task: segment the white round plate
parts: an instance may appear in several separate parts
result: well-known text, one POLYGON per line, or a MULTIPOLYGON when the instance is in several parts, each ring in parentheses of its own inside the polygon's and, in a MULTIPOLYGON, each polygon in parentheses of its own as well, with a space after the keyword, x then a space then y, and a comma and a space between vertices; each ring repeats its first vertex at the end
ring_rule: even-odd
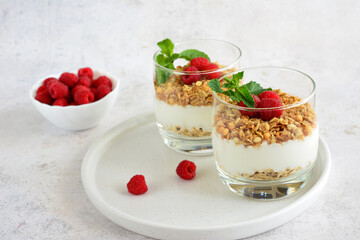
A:
POLYGON ((258 201, 241 198, 228 190, 222 183, 218 176, 213 157, 193 157, 174 152, 163 143, 158 131, 153 113, 148 113, 136 117, 119 124, 103 136, 90 147, 84 158, 82 166, 82 181, 89 198, 96 208, 108 218, 125 228, 140 234, 160 239, 235 239, 255 235, 269 230, 281 225, 297 216, 312 204, 325 184, 330 170, 330 153, 324 140, 320 138, 319 152, 312 177, 307 186, 289 198, 275 201, 258 201), (126 185, 130 178, 136 174, 144 174, 149 189, 146 194, 136 196, 128 193, 126 185), (187 181, 179 178, 176 174, 175 170, 179 162, 185 159, 193 161, 197 164, 197 176, 192 180, 187 181))

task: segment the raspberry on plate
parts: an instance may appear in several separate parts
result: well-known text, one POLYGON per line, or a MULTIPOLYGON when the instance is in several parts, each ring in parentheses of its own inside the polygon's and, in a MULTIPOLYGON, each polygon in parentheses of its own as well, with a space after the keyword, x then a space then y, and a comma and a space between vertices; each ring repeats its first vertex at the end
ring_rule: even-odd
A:
MULTIPOLYGON (((283 111, 283 109, 271 109, 267 110, 259 110, 261 118, 265 121, 268 121, 275 117, 279 117, 282 115, 283 111)), ((273 98, 263 98, 258 106, 260 107, 258 108, 268 108, 279 107, 283 106, 281 100, 273 98)))
POLYGON ((197 57, 199 58, 195 58, 190 61, 191 66, 195 67, 199 70, 202 71, 204 67, 208 65, 209 64, 210 64, 209 60, 207 58, 201 57, 197 57))
POLYGON ((69 87, 72 87, 77 83, 78 79, 77 75, 72 73, 66 72, 64 73, 62 73, 59 79, 59 81, 63 83, 69 87))
POLYGON ((112 90, 112 83, 110 79, 108 77, 104 76, 100 76, 100 77, 92 82, 92 87, 98 88, 101 85, 106 85, 110 87, 112 90))
POLYGON ((35 99, 42 103, 46 104, 51 105, 53 100, 52 99, 49 93, 47 92, 49 91, 41 91, 36 94, 35 99))
POLYGON ((96 89, 95 96, 96 100, 100 100, 101 99, 109 93, 111 92, 111 89, 106 85, 101 85, 96 89))
POLYGON ((179 177, 186 180, 189 180, 194 178, 196 174, 196 166, 193 162, 186 160, 184 160, 180 162, 176 169, 176 172, 179 177))
MULTIPOLYGON (((182 74, 181 79, 184 84, 190 85, 195 82, 199 81, 201 78, 201 74, 200 74, 194 73, 196 74, 188 75, 183 75, 182 74)), ((191 66, 192 67, 188 67, 184 69, 184 72, 196 72, 199 70, 195 67, 191 66)))
POLYGON ((262 92, 260 95, 259 93, 259 97, 260 99, 267 98, 279 99, 280 101, 280 96, 276 93, 272 91, 266 91, 262 92))
POLYGON ((145 177, 142 175, 134 175, 127 184, 127 186, 128 192, 134 195, 139 195, 143 194, 147 192, 148 188, 145 181, 145 177))
POLYGON ((69 94, 68 86, 64 84, 59 81, 57 81, 48 86, 48 90, 50 94, 50 95, 53 99, 64 98, 69 94))
MULTIPOLYGON (((243 115, 251 117, 257 117, 259 113, 257 112, 259 111, 252 111, 240 110, 240 113, 243 115)), ((255 102, 255 108, 257 108, 260 102, 261 101, 259 97, 253 94, 251 94, 255 102)), ((243 107, 247 107, 243 102, 242 100, 239 104, 239 106, 243 107)))
POLYGON ((58 98, 60 99, 56 99, 53 103, 52 105, 55 106, 63 106, 63 107, 68 105, 68 101, 64 98, 58 98))
POLYGON ((94 101, 94 95, 91 91, 87 90, 79 90, 77 91, 76 91, 74 96, 74 100, 77 105, 86 104, 90 103, 94 101))
MULTIPOLYGON (((211 80, 211 79, 220 78, 221 76, 221 72, 214 72, 210 73, 206 73, 202 74, 204 75, 206 79, 211 80)), ((201 70, 206 71, 216 70, 220 68, 219 67, 218 65, 214 63, 211 63, 207 65, 201 70)))
POLYGON ((84 76, 86 76, 90 78, 92 81, 93 77, 93 72, 91 68, 90 67, 86 67, 84 68, 80 68, 78 71, 78 77, 80 78, 84 76))

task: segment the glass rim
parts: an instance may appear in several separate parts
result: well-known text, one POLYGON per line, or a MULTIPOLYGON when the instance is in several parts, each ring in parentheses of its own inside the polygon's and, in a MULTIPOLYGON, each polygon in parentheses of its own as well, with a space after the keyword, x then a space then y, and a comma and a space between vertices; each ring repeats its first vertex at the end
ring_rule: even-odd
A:
POLYGON ((301 74, 302 75, 308 79, 312 84, 313 88, 311 92, 308 96, 304 98, 300 101, 293 104, 278 107, 264 108, 254 108, 244 107, 232 104, 225 101, 219 98, 217 93, 213 91, 213 95, 216 99, 217 100, 226 105, 232 108, 238 109, 239 110, 252 111, 267 110, 288 109, 299 106, 307 102, 315 95, 316 89, 316 82, 308 75, 298 70, 286 67, 276 66, 260 66, 256 67, 251 67, 243 68, 233 72, 227 74, 221 77, 219 80, 220 81, 224 78, 242 71, 248 70, 259 69, 277 69, 286 70, 301 74))
POLYGON ((158 49, 153 56, 153 64, 157 67, 164 70, 181 75, 187 74, 185 75, 187 75, 207 73, 212 73, 216 72, 223 71, 230 69, 238 62, 242 55, 242 52, 240 48, 234 44, 227 41, 214 39, 192 39, 194 40, 190 40, 178 42, 174 43, 174 47, 178 45, 194 42, 203 41, 209 41, 221 43, 224 43, 233 47, 238 50, 238 55, 236 59, 230 64, 225 67, 214 70, 209 70, 192 72, 188 72, 171 69, 160 65, 156 62, 156 57, 161 51, 161 49, 158 49))

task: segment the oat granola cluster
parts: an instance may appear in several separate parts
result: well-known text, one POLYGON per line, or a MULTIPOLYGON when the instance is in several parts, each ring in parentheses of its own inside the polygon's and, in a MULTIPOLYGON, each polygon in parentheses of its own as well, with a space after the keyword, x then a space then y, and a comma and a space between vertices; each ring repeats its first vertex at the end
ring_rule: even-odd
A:
MULTIPOLYGON (((212 92, 211 88, 206 84, 211 80, 207 80, 203 75, 200 80, 196 82, 191 85, 184 84, 181 80, 181 76, 177 74, 172 74, 166 82, 157 86, 155 84, 155 95, 157 99, 165 102, 171 105, 177 104, 185 107, 186 105, 199 106, 209 106, 213 104, 213 99, 212 92)), ((190 66, 190 63, 182 67, 178 66, 175 70, 181 71, 186 68, 190 66)), ((222 72, 222 75, 232 72, 235 69, 229 69, 222 72)), ((216 64, 221 68, 226 66, 216 64)))
MULTIPOLYGON (((305 103, 295 107, 284 110, 280 118, 274 118, 269 121, 265 121, 259 118, 250 118, 241 114, 239 110, 229 107, 224 104, 218 106, 214 121, 216 132, 221 135, 222 139, 233 140, 236 145, 240 145, 258 147, 265 141, 269 144, 286 142, 290 140, 301 140, 308 136, 316 126, 316 116, 315 112, 311 107, 309 103, 305 103)), ((284 106, 292 104, 301 101, 301 98, 290 95, 279 90, 273 90, 279 95, 284 106)), ((231 101, 225 95, 220 97, 231 103, 231 101)))

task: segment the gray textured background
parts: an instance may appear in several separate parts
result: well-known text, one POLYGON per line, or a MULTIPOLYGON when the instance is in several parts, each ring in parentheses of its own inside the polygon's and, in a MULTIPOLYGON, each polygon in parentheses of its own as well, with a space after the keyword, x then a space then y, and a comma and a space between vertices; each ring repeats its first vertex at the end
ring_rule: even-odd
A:
POLYGON ((211 38, 227 40, 237 45, 243 50, 242 66, 267 65, 281 65, 301 70, 314 78, 318 85, 317 103, 322 135, 329 145, 332 155, 332 170, 327 186, 316 203, 296 219, 276 229, 248 239, 354 239, 360 235, 360 193, 359 180, 360 158, 358 153, 360 140, 360 109, 359 105, 360 77, 359 61, 360 51, 360 1, 318 1, 250 1, 151 1, 139 0, 90 2, 80 1, 10 1, 0 0, 0 232, 0 239, 147 239, 114 224, 101 215, 90 203, 83 189, 80 177, 80 168, 83 155, 94 140, 119 122, 141 113, 145 109, 152 109, 152 55, 156 49, 156 42, 166 37, 179 41, 197 38, 211 38), (32 84, 47 75, 75 69, 88 66, 112 73, 122 81, 122 88, 113 111, 96 128, 81 132, 68 132, 54 127, 37 112, 28 99, 28 92, 32 84))

